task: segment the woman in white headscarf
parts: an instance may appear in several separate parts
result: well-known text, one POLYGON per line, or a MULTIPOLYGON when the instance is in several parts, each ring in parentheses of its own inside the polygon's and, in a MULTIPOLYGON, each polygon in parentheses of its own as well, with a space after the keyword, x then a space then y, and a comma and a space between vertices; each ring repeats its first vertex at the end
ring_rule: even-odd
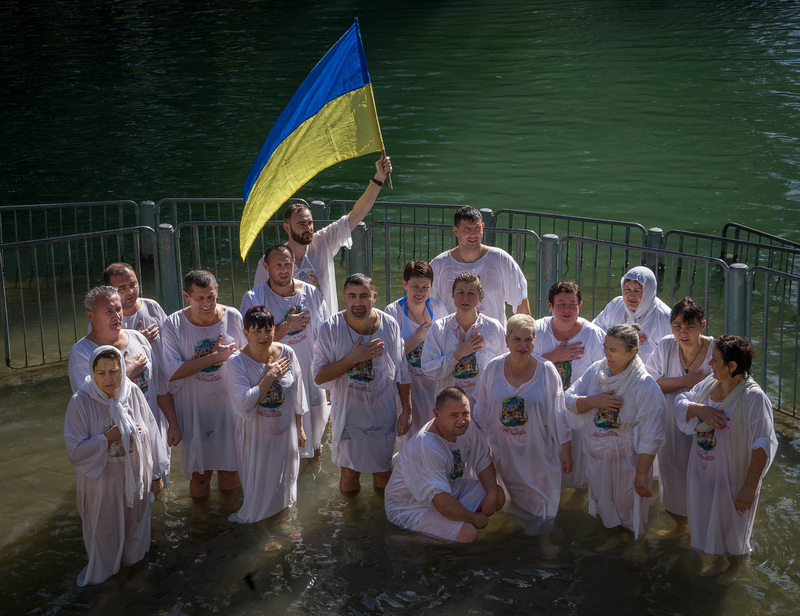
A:
POLYGON ((76 468, 77 502, 89 563, 78 576, 78 585, 99 584, 120 571, 121 565, 131 565, 144 557, 150 546, 150 493, 156 498, 163 485, 160 478, 168 462, 162 459, 155 441, 160 433, 143 393, 125 375, 123 354, 113 346, 100 346, 93 352, 91 360, 92 372, 69 402, 65 418, 64 437, 69 459, 76 468))
MULTIPOLYGON (((727 556, 747 555, 751 550, 750 541, 762 479, 774 458, 777 446, 770 400, 749 374, 754 350, 745 338, 725 335, 713 343, 711 363, 712 375, 677 397, 674 409, 678 426, 685 432, 695 437, 689 460, 687 483, 688 516, 692 548, 710 555, 727 556)), ((731 564, 726 557, 712 567, 725 569, 731 564)))
MULTIPOLYGON (((635 324, 613 325, 607 333, 604 343, 604 358, 594 363, 566 392, 566 408, 584 419, 583 439, 587 460, 587 474, 589 494, 589 513, 600 517, 605 527, 611 530, 621 526, 633 532, 636 539, 641 538, 646 528, 651 492, 652 466, 658 449, 664 442, 664 428, 666 413, 664 397, 655 380, 648 373, 638 355, 638 328, 635 324)), ((620 539, 611 537, 606 545, 611 548, 620 539)))
POLYGON ((622 294, 610 301, 599 315, 592 322, 606 332, 613 325, 627 323, 636 323, 640 329, 639 357, 645 364, 661 338, 671 333, 670 318, 670 308, 656 296, 657 290, 657 282, 654 273, 647 267, 639 266, 633 268, 626 273, 620 282, 622 294))

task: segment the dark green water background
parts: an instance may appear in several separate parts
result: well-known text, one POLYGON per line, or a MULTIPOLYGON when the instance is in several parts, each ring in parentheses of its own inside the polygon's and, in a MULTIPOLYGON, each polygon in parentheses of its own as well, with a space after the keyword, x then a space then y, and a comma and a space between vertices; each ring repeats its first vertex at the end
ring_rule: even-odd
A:
MULTIPOLYGON (((800 2, 593 0, 512 2, 282 2, 96 1, 0 1, 1 99, 0 205, 93 200, 240 196, 243 181, 275 118, 318 59, 359 16, 387 150, 393 159, 395 190, 386 199, 577 214, 715 233, 731 219, 800 241, 798 205, 800 2)), ((70 393, 64 366, 0 372, 0 466, 4 470, 0 508, 0 614, 397 614, 742 615, 800 613, 798 472, 800 443, 794 423, 781 426, 780 450, 762 491, 753 539, 754 553, 733 585, 698 576, 702 563, 685 542, 659 536, 673 524, 654 501, 642 565, 626 560, 620 551, 595 552, 606 536, 580 496, 563 502, 554 539, 562 552, 551 560, 501 514, 494 517, 476 545, 462 550, 413 544, 386 521, 381 500, 368 483, 354 501, 341 497, 328 448, 320 460, 302 462, 298 504, 287 519, 272 521, 268 528, 232 525, 215 492, 207 508, 193 507, 174 451, 174 475, 162 501, 153 506, 153 547, 148 558, 124 578, 93 589, 78 589, 74 581, 85 561, 71 468, 62 441, 63 415, 70 393)), ((356 199, 371 175, 375 157, 368 156, 327 169, 298 193, 308 199, 356 199)))
MULTIPOLYGON (((299 2, 3 2, 0 12, 4 93, 0 177, 0 205, 89 200, 240 196, 243 181, 270 127, 308 71, 358 16, 361 25, 386 145, 395 165, 395 191, 383 198, 565 213, 638 221, 646 226, 712 232, 731 219, 798 240, 798 79, 800 6, 798 2, 591 0, 571 2, 299 2)), ((373 166, 370 156, 326 170, 298 193, 310 199, 356 198, 373 166)))

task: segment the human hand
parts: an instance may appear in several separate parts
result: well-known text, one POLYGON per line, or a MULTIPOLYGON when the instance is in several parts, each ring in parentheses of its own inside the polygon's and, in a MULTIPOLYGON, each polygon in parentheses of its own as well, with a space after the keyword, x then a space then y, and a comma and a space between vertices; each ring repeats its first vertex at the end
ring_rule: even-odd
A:
POLYGON ((392 167, 390 158, 386 155, 382 155, 380 159, 375 163, 376 171, 375 178, 379 181, 384 182, 388 176, 392 173, 392 167))
POLYGON ((305 447, 307 439, 306 435, 302 427, 303 426, 299 426, 298 433, 298 448, 302 448, 305 447))
POLYGON ((143 321, 140 320, 138 324, 136 329, 146 337, 149 342, 153 342, 158 339, 159 335, 159 328, 157 323, 155 322, 148 326, 144 327, 143 321))
POLYGON ((133 380, 143 372, 147 366, 147 358, 142 352, 131 358, 129 356, 128 350, 123 353, 126 367, 126 374, 129 379, 133 380))
POLYGON ((286 373, 290 366, 290 360, 286 357, 281 357, 275 360, 270 356, 266 365, 266 371, 265 376, 272 379, 274 381, 278 379, 286 373))
POLYGON ((682 386, 687 390, 693 387, 708 376, 708 374, 703 374, 699 369, 690 372, 685 375, 682 380, 682 386))
POLYGON ((214 343, 211 354, 214 358, 216 363, 220 363, 228 360, 232 354, 236 352, 237 348, 235 340, 227 344, 223 344, 224 334, 220 333, 216 342, 214 343))
POLYGON ((109 444, 117 441, 121 441, 121 433, 117 425, 113 424, 104 434, 109 444))
POLYGON ((739 492, 734 501, 735 507, 737 511, 743 512, 751 509, 755 496, 755 489, 749 488, 746 484, 739 492))
POLYGON ((571 472, 573 468, 573 459, 571 451, 571 448, 563 447, 561 455, 561 468, 562 474, 567 474, 571 472))
POLYGON ((693 404, 691 407, 697 417, 711 429, 724 429, 727 425, 728 420, 723 411, 704 404, 693 404))
POLYGON ((480 512, 475 512, 472 516, 471 522, 475 528, 480 529, 485 528, 488 524, 488 517, 480 512))
POLYGON ((373 358, 381 357, 385 344, 378 338, 374 339, 365 344, 360 344, 364 336, 359 336, 350 353, 350 357, 354 364, 362 362, 373 358))
POLYGON ((612 391, 605 393, 601 393, 591 396, 593 405, 592 408, 611 409, 616 410, 620 409, 623 404, 623 400, 622 397, 614 396, 612 391))
POLYGON ((637 472, 635 476, 634 485, 635 490, 638 495, 643 498, 650 498, 653 494, 648 485, 648 478, 646 473, 642 474, 637 472))
POLYGON ((299 311, 298 307, 294 309, 298 311, 288 315, 287 314, 285 321, 289 327, 288 331, 291 332, 301 331, 306 329, 310 322, 310 311, 299 311))
POLYGON ((154 495, 154 500, 159 500, 159 495, 163 487, 163 479, 156 479, 158 480, 153 480, 151 486, 151 490, 154 495))
POLYGON ((179 426, 175 423, 168 426, 167 433, 167 442, 170 447, 177 446, 182 440, 182 432, 179 426))
POLYGON ((553 362, 561 362, 577 360, 581 358, 585 350, 583 344, 579 342, 568 344, 568 340, 559 345, 552 351, 544 355, 545 358, 553 362))
POLYGON ((454 358, 458 360, 483 349, 484 339, 482 335, 477 334, 471 338, 462 340, 457 347, 453 354, 454 358))
POLYGON ((412 415, 410 407, 407 411, 403 410, 398 418, 397 423, 397 436, 403 436, 407 434, 411 426, 412 422, 412 415))

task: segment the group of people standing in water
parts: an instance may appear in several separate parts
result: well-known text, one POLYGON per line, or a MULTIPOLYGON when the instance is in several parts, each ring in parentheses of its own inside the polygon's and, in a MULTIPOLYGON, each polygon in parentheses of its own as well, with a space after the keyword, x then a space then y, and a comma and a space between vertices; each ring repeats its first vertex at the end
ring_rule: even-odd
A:
POLYGON ((90 290, 84 303, 91 330, 70 352, 70 378, 75 393, 67 408, 64 436, 77 476, 78 504, 89 561, 78 584, 100 583, 146 554, 150 540, 149 501, 157 497, 169 475, 169 448, 178 445, 193 499, 207 499, 214 470, 222 497, 234 503, 241 485, 243 500, 231 521, 255 524, 296 503, 300 458, 320 455, 325 430, 330 424, 332 460, 341 468, 339 487, 344 494, 359 491, 361 474, 371 474, 374 489, 385 489, 386 516, 398 526, 442 541, 468 543, 498 510, 549 547, 563 488, 588 489, 588 509, 610 532, 603 550, 644 534, 656 476, 662 505, 676 521, 675 535, 689 533, 693 548, 714 556, 747 555, 760 486, 777 448, 769 399, 749 375, 754 352, 748 341, 737 336, 707 337, 703 308, 687 296, 671 309, 658 299, 656 277, 647 267, 634 267, 621 278, 621 292, 592 322, 580 318, 581 290, 573 281, 559 281, 549 290, 547 318, 532 318, 523 271, 505 251, 482 244, 483 220, 475 208, 460 208, 454 215, 455 246, 430 262, 410 261, 403 271, 404 297, 378 310, 374 282, 364 274, 351 274, 342 285, 343 310, 339 311, 332 259, 372 206, 392 166, 383 156, 367 189, 349 214, 315 233, 309 208, 291 205, 283 216, 288 242, 269 248, 260 263, 254 286, 242 299, 241 311, 217 302, 217 282, 210 272, 195 269, 184 277, 186 307, 167 317, 154 301, 139 296, 135 270, 122 262, 107 267, 104 286, 90 290), (506 304, 515 314, 506 320, 506 304))

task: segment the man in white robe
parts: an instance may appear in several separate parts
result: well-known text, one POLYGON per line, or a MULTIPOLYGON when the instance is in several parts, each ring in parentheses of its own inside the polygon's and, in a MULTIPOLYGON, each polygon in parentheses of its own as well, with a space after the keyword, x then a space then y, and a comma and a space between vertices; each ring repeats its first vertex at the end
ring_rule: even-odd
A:
MULTIPOLYGON (((370 211, 384 183, 392 172, 391 159, 384 155, 376 163, 376 172, 367 188, 348 214, 314 233, 314 221, 309 207, 302 203, 291 204, 283 214, 283 227, 289 237, 287 244, 291 249, 295 259, 293 278, 312 284, 319 289, 325 300, 329 314, 336 314, 338 310, 334 264, 333 259, 341 247, 351 248, 352 244, 351 233, 370 211)), ((257 267, 253 286, 266 282, 269 276, 263 257, 257 267)))
POLYGON ((271 312, 275 322, 274 340, 291 346, 296 354, 304 377, 303 381, 309 412, 303 414, 303 429, 307 437, 306 443, 300 452, 301 457, 310 458, 319 453, 324 432, 330 416, 330 408, 323 392, 311 379, 311 366, 319 329, 329 317, 327 307, 321 294, 314 286, 292 277, 294 261, 293 253, 287 245, 275 245, 266 250, 265 257, 269 275, 267 282, 258 285, 244 295, 240 310, 243 317, 253 306, 264 306, 271 312))
POLYGON ((449 387, 439 392, 434 410, 434 419, 409 440, 402 452, 386 490, 385 507, 389 521, 403 528, 449 542, 468 543, 478 538, 477 530, 486 527, 489 517, 502 508, 505 501, 504 492, 498 484, 488 444, 478 428, 470 428, 470 406, 465 393, 457 387, 449 387))
POLYGON ((460 273, 473 272, 478 275, 483 286, 484 296, 478 307, 478 312, 497 320, 504 328, 506 321, 506 302, 510 305, 515 313, 530 314, 527 281, 520 267, 509 254, 501 249, 482 244, 484 225, 480 212, 473 207, 465 206, 455 212, 453 230, 457 243, 455 248, 443 252, 432 260, 430 264, 435 274, 430 296, 440 300, 444 303, 449 313, 456 312, 452 292, 453 282, 460 273))
POLYGON ((360 488, 360 473, 373 473, 373 487, 383 489, 389 479, 396 436, 401 436, 407 432, 411 424, 410 380, 403 351, 403 338, 396 320, 374 307, 377 296, 372 280, 363 274, 352 274, 344 283, 343 294, 346 310, 333 316, 321 326, 312 366, 315 384, 330 387, 332 406, 332 459, 341 468, 340 491, 351 494, 360 488))
POLYGON ((196 499, 204 499, 210 494, 210 483, 214 471, 218 471, 218 487, 225 498, 232 498, 232 492, 239 486, 237 458, 234 440, 235 420, 227 395, 226 362, 235 351, 246 343, 243 333, 242 318, 237 309, 217 303, 217 282, 212 273, 202 270, 188 272, 184 280, 184 299, 190 305, 170 315, 163 327, 164 375, 170 379, 170 392, 174 395, 178 421, 182 430, 181 458, 184 471, 190 482, 190 495, 196 499))

